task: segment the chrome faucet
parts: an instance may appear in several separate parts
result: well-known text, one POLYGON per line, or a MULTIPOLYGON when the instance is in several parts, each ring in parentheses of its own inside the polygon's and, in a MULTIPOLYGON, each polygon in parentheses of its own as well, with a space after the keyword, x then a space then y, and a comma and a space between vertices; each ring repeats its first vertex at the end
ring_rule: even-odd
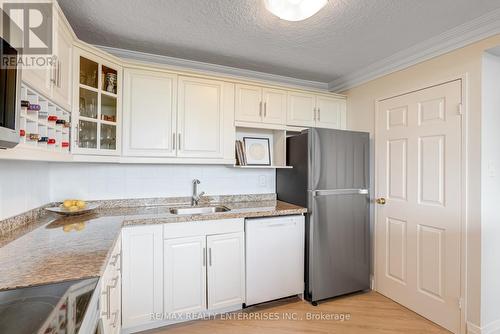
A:
POLYGON ((193 187, 193 191, 191 201, 191 206, 197 206, 201 198, 205 193, 204 191, 198 194, 198 186, 200 183, 201 182, 197 179, 195 179, 192 181, 193 187))

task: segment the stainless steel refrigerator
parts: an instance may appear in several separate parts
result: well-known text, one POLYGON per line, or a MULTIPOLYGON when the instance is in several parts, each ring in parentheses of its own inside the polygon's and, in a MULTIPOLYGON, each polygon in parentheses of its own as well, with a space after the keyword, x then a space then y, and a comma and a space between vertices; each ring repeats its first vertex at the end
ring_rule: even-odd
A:
POLYGON ((306 299, 313 302, 370 288, 370 248, 369 177, 369 133, 324 129, 310 129, 298 135, 287 138, 287 164, 294 168, 277 170, 276 184, 278 199, 309 208, 306 218, 305 291, 306 299))

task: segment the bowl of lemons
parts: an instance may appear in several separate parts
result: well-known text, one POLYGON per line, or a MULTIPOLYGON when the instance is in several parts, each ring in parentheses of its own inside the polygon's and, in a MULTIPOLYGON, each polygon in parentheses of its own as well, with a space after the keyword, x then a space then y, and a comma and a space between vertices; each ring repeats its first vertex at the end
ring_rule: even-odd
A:
POLYGON ((99 205, 95 203, 86 203, 84 200, 68 199, 62 202, 59 206, 51 207, 46 208, 46 210, 52 212, 64 215, 75 215, 87 213, 97 209, 99 205))

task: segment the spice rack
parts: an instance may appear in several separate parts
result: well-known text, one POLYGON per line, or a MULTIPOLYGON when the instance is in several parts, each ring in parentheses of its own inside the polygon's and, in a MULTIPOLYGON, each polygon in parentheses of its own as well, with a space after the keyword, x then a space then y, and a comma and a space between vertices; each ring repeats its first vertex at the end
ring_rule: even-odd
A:
POLYGON ((70 112, 63 109, 54 103, 26 85, 22 84, 21 89, 21 101, 28 101, 31 107, 25 106, 21 106, 20 121, 20 145, 25 147, 34 148, 51 152, 57 152, 69 154, 70 150, 70 143, 71 125, 70 127, 71 116, 70 112))

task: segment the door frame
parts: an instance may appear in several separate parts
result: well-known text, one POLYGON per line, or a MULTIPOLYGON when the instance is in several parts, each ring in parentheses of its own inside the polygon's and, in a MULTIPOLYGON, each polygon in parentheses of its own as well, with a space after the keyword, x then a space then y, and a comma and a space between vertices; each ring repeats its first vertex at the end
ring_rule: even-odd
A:
MULTIPOLYGON (((467 214, 468 210, 467 185, 468 175, 468 165, 467 167, 468 154, 467 139, 468 141, 469 93, 469 87, 468 72, 457 76, 445 77, 437 81, 433 81, 406 91, 396 89, 395 93, 375 100, 375 108, 373 146, 373 158, 377 154, 376 150, 378 137, 377 126, 379 119, 379 105, 382 101, 393 98, 449 83, 455 81, 461 81, 462 115, 460 145, 461 143, 460 180, 460 240, 460 295, 459 300, 460 320, 459 333, 466 334, 466 320, 468 300, 467 295, 468 286, 467 283, 467 266, 468 222, 467 214)), ((377 179, 378 171, 375 157, 372 162, 374 167, 374 196, 371 201, 374 207, 373 214, 373 243, 372 247, 373 251, 373 290, 377 291, 377 278, 378 274, 377 263, 377 250, 378 240, 377 236, 378 222, 378 206, 374 203, 374 199, 379 197, 379 183, 377 179)))

